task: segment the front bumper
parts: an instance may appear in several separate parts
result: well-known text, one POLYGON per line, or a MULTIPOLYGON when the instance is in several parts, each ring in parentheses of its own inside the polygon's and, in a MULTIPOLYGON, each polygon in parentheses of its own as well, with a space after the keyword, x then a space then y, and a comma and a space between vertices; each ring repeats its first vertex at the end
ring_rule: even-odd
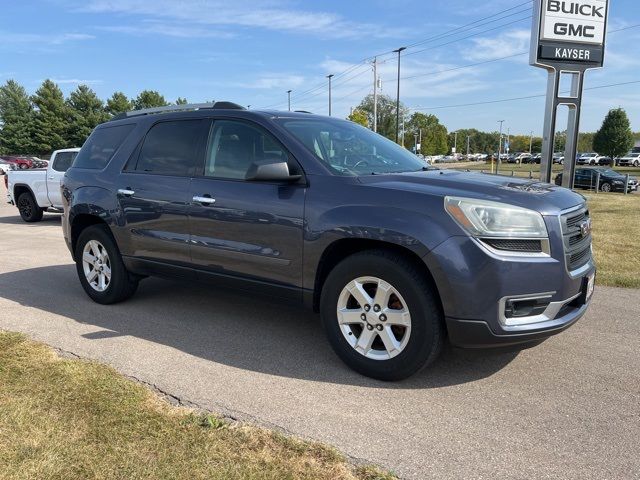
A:
POLYGON ((585 277, 595 274, 595 266, 592 259, 572 272, 567 271, 561 228, 556 218, 547 220, 551 252, 548 256, 517 257, 507 258, 488 251, 477 241, 468 237, 452 237, 425 256, 424 260, 433 276, 441 297, 449 340, 455 346, 477 348, 527 343, 543 339, 556 334, 570 327, 584 315, 589 305, 585 300, 585 277), (513 325, 504 322, 504 298, 536 297, 542 294, 557 307, 550 316, 539 316, 529 323, 513 325))

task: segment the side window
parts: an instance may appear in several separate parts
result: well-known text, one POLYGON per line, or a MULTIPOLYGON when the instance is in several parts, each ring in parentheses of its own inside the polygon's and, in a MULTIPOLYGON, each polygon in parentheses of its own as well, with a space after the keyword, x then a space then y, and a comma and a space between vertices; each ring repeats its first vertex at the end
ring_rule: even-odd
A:
POLYGON ((184 120, 180 121, 169 121, 156 124, 150 129, 144 140, 136 166, 134 171, 166 175, 185 176, 193 174, 198 161, 197 154, 202 124, 202 120, 184 120))
POLYGON ((117 150, 135 126, 134 124, 127 124, 110 127, 101 127, 95 129, 86 141, 81 150, 77 155, 73 164, 74 168, 99 169, 103 169, 109 162, 117 150))
POLYGON ((66 172, 70 167, 74 160, 78 154, 78 152, 59 152, 55 157, 52 167, 53 170, 60 172, 66 172))
POLYGON ((226 120, 215 120, 212 125, 209 140, 204 176, 232 179, 245 179, 250 166, 256 161, 277 160, 289 161, 286 151, 274 137, 262 128, 238 121, 226 120))

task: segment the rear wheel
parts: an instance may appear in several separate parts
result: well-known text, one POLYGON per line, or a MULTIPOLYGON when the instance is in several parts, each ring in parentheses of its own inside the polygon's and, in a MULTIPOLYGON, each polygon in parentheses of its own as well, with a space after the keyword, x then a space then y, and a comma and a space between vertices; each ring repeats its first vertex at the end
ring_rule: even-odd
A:
POLYGON ((26 222, 30 223, 37 222, 41 220, 43 216, 43 211, 38 205, 30 192, 23 192, 18 196, 17 205, 21 218, 26 222))
POLYGON ((603 182, 601 185, 601 191, 604 192, 611 192, 611 184, 607 182, 603 182))
POLYGON ((138 283, 138 278, 130 274, 125 267, 117 247, 107 227, 99 224, 86 228, 80 235, 76 247, 75 254, 77 273, 83 287, 88 296, 98 303, 109 304, 120 302, 130 297, 135 293, 138 283))
POLYGON ((436 291, 424 274, 403 256, 384 250, 376 250, 355 254, 345 259, 332 270, 323 287, 321 298, 321 312, 323 324, 330 343, 337 355, 349 366, 363 375, 382 380, 400 380, 415 373, 433 361, 439 354, 444 339, 443 319, 436 291))

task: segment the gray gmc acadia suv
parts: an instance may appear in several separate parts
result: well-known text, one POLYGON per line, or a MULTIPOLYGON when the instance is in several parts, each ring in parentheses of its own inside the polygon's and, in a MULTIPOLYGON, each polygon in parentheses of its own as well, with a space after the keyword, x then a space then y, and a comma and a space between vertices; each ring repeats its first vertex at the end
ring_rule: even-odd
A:
POLYGON ((106 304, 122 301, 133 294, 140 280, 151 274, 206 281, 306 304, 320 315, 330 343, 340 359, 362 374, 387 381, 408 377, 436 358, 445 339, 455 346, 478 347, 524 344, 538 341, 568 328, 585 313, 591 297, 595 272, 591 249, 591 223, 584 197, 567 189, 534 181, 486 174, 432 169, 400 146, 354 123, 305 113, 246 110, 229 102, 125 113, 95 128, 62 181, 64 204, 63 231, 84 290, 96 302, 106 304))

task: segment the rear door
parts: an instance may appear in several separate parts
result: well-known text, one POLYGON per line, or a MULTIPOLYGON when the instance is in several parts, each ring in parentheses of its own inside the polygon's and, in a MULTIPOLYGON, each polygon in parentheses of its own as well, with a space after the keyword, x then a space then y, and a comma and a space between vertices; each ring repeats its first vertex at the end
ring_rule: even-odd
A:
POLYGON ((256 280, 262 292, 271 292, 275 295, 297 297, 301 292, 304 199, 307 185, 303 183, 245 181, 247 172, 254 161, 269 160, 284 160, 289 162, 290 173, 302 173, 301 169, 283 145, 261 126, 245 120, 217 119, 212 122, 207 144, 204 167, 200 176, 193 179, 191 185, 192 206, 190 211, 192 261, 204 272, 256 280))
POLYGON ((190 178, 201 161, 203 136, 208 121, 199 119, 159 121, 151 127, 120 175, 117 194, 119 204, 124 216, 126 234, 122 236, 123 254, 145 261, 149 267, 162 269, 164 264, 184 266, 190 264, 188 210, 190 202, 190 178))

